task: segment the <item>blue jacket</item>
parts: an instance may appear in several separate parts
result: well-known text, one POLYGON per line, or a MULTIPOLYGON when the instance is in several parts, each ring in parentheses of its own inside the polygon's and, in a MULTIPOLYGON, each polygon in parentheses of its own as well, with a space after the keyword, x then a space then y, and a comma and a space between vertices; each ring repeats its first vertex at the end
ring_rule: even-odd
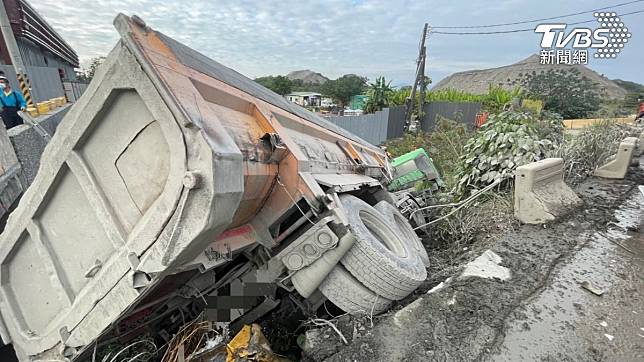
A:
POLYGON ((26 102, 21 92, 17 92, 12 89, 7 96, 4 91, 0 91, 0 105, 3 107, 9 107, 26 108, 26 102))

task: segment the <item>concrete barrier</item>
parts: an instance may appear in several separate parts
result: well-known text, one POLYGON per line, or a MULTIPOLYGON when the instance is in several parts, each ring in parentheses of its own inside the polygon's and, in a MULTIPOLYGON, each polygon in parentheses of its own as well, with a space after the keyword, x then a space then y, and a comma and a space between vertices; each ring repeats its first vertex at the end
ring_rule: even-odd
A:
POLYGON ((639 137, 638 140, 636 148, 634 153, 634 157, 640 157, 644 151, 644 132, 642 132, 639 137))
POLYGON ((549 158, 543 160, 518 167, 515 174, 514 211, 515 217, 524 223, 537 224, 553 220, 557 217, 562 216, 573 208, 581 204, 581 200, 569 186, 563 181, 563 158, 549 158))
POLYGON ((594 171, 594 175, 599 177, 613 179, 622 179, 625 177, 629 167, 635 154, 636 149, 638 145, 638 138, 634 137, 626 137, 620 144, 616 156, 604 165, 594 171))

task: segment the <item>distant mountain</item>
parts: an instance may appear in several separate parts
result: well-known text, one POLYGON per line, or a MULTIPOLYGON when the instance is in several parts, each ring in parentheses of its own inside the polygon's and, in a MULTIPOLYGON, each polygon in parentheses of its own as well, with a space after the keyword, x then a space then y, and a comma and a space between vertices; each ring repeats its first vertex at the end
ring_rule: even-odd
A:
POLYGON ((329 80, 328 78, 319 73, 314 72, 310 70, 298 70, 289 73, 285 76, 291 80, 302 80, 303 84, 308 84, 319 85, 324 83, 329 80))
POLYGON ((489 84, 502 86, 508 89, 513 88, 514 82, 521 78, 523 74, 545 71, 551 69, 574 68, 579 70, 581 74, 597 84, 599 88, 606 97, 612 99, 623 99, 628 91, 615 82, 601 75, 589 68, 583 65, 548 65, 540 64, 540 56, 535 54, 523 60, 511 65, 488 69, 478 70, 473 70, 455 73, 445 78, 436 84, 432 89, 436 90, 452 88, 474 93, 482 94, 487 92, 489 84))
POLYGON ((614 82, 629 92, 636 93, 640 93, 644 94, 644 85, 635 82, 618 79, 614 79, 613 82, 614 82))

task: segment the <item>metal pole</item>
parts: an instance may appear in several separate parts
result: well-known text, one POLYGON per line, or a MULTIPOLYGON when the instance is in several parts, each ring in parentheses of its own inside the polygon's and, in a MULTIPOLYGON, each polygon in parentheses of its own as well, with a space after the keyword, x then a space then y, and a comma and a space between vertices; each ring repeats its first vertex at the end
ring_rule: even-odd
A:
POLYGON ((425 89, 426 85, 425 80, 425 72, 426 52, 426 48, 423 44, 421 55, 422 53, 420 67, 419 101, 419 105, 417 117, 417 122, 421 123, 424 116, 424 103, 426 94, 425 93, 425 89))
POLYGON ((424 51, 426 35, 427 35, 428 23, 424 23, 423 32, 421 36, 421 39, 419 47, 419 56, 417 60, 416 77, 411 92, 410 97, 410 101, 407 108, 406 121, 411 123, 411 119, 413 112, 417 87, 420 81, 420 76, 424 77, 424 69, 421 70, 423 53, 424 51))
POLYGON ((11 25, 9 18, 6 11, 5 5, 3 0, 0 0, 0 28, 13 66, 15 70, 20 87, 26 102, 29 107, 33 107, 33 101, 30 92, 30 88, 29 81, 25 72, 26 68, 19 50, 11 25))

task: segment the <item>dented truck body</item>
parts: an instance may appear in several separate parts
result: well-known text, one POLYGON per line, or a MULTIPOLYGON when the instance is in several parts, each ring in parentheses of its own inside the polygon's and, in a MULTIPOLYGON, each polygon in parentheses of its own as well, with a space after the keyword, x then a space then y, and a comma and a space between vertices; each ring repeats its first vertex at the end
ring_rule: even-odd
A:
MULTIPOLYGON (((356 241, 339 195, 363 198, 374 204, 388 197, 381 185, 389 173, 385 153, 358 137, 293 104, 226 67, 148 27, 141 19, 118 15, 114 24, 122 37, 95 76, 85 94, 70 110, 43 155, 38 175, 11 216, 0 241, 0 334, 4 343, 12 343, 21 361, 75 359, 100 339, 113 337, 124 319, 166 302, 161 314, 171 310, 173 296, 217 296, 217 288, 252 271, 255 283, 263 280, 285 288, 295 288, 307 299, 356 241), (313 269, 319 280, 310 283, 312 273, 313 269)), ((403 259, 415 263, 415 257, 396 245, 387 247, 403 259)), ((239 314, 255 308, 248 305, 239 314)))

